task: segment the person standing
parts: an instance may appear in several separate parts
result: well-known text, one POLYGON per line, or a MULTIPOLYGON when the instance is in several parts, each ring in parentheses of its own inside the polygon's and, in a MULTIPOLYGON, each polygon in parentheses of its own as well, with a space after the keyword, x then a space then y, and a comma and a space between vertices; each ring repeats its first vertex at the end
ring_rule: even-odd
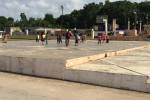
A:
POLYGON ((100 34, 99 33, 97 37, 98 43, 99 44, 103 43, 102 42, 102 35, 100 34))
POLYGON ((57 33, 57 42, 58 44, 62 44, 62 34, 61 33, 57 33))
POLYGON ((82 43, 86 42, 86 34, 82 33, 80 35, 82 42, 82 43))
POLYGON ((109 35, 106 35, 106 43, 109 43, 110 39, 109 35))
POLYGON ((72 35, 71 31, 68 31, 68 29, 65 35, 65 41, 66 47, 68 47, 70 43, 70 39, 72 35))
POLYGON ((75 27, 73 34, 74 33, 75 42, 75 46, 78 46, 80 38, 78 31, 77 31, 75 27))
POLYGON ((106 34, 104 32, 102 35, 102 40, 103 42, 101 43, 104 43, 106 39, 106 34))
POLYGON ((42 31, 41 35, 41 39, 42 45, 44 45, 45 39, 45 35, 42 31))
POLYGON ((3 40, 2 38, 3 43, 7 43, 8 33, 4 33, 3 36, 3 40))
POLYGON ((36 40, 36 42, 39 42, 40 38, 39 33, 37 33, 36 40))
POLYGON ((45 36, 45 41, 46 39, 45 43, 46 41, 46 45, 48 45, 48 31, 45 36))

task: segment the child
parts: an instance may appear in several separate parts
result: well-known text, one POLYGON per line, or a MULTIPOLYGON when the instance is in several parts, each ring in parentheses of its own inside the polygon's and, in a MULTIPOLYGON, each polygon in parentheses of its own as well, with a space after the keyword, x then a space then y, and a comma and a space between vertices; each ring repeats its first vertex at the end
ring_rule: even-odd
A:
POLYGON ((98 41, 98 45, 99 44, 103 43, 101 42, 102 40, 102 35, 100 33, 97 37, 98 41))
POLYGON ((109 43, 110 40, 109 35, 106 35, 106 43, 109 43))
POLYGON ((70 39, 72 35, 71 31, 67 31, 65 35, 66 40, 65 38, 66 47, 68 47, 70 43, 70 39))

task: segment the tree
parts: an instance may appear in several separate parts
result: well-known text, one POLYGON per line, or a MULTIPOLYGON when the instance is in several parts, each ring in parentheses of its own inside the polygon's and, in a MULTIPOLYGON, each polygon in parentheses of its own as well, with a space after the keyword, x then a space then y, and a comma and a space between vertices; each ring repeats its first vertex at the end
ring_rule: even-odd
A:
POLYGON ((138 5, 140 14, 140 19, 142 20, 144 24, 149 24, 150 18, 150 1, 147 1, 139 3, 139 7, 138 5))
POLYGON ((31 17, 30 19, 29 17, 29 23, 28 21, 29 27, 36 27, 36 19, 31 17))
POLYGON ((54 23, 55 25, 55 20, 52 14, 45 14, 44 21, 43 19, 43 24, 44 24, 48 27, 53 27, 54 23))
POLYGON ((8 26, 12 27, 13 25, 14 27, 14 18, 10 17, 8 17, 7 21, 8 19, 8 26))
POLYGON ((129 1, 117 1, 115 2, 110 2, 104 5, 102 9, 99 11, 98 15, 108 15, 108 18, 110 25, 112 21, 115 17, 117 19, 117 23, 118 23, 121 29, 126 29, 127 27, 128 18, 132 19, 133 22, 134 16, 132 10, 135 9, 137 9, 134 3, 133 3, 129 1))
POLYGON ((91 28, 95 23, 96 16, 99 10, 102 8, 103 4, 104 3, 94 4, 96 3, 91 3, 86 5, 85 5, 83 9, 79 10, 75 10, 69 14, 61 16, 57 19, 57 23, 60 23, 58 24, 62 23, 64 27, 73 28, 75 27, 80 28, 91 28), (60 20, 63 19, 63 21, 60 20))
POLYGON ((21 13, 20 16, 21 20, 20 18, 20 27, 23 29, 28 26, 28 21, 26 16, 25 13, 21 13))
POLYGON ((45 21, 47 21, 52 24, 54 23, 54 18, 52 14, 46 14, 44 18, 45 21))
POLYGON ((102 7, 103 7, 103 3, 95 4, 96 3, 91 3, 89 4, 84 6, 84 9, 81 11, 82 15, 78 18, 80 19, 79 22, 83 22, 79 24, 82 25, 82 28, 90 28, 94 25, 96 21, 95 21, 97 14, 102 7))
POLYGON ((110 0, 105 0, 105 4, 106 4, 110 3, 110 0))
POLYGON ((4 30, 5 28, 6 26, 7 28, 7 22, 8 22, 6 17, 2 16, 0 16, 0 30, 4 30))
POLYGON ((20 15, 21 19, 22 22, 26 22, 27 21, 27 17, 26 17, 25 13, 21 13, 20 15))
POLYGON ((130 19, 131 24, 135 23, 135 20, 142 21, 143 24, 145 24, 149 22, 150 20, 150 1, 145 1, 140 3, 132 2, 128 1, 130 0, 123 0, 112 2, 109 1, 111 0, 105 0, 105 4, 104 5, 101 1, 99 4, 93 3, 86 4, 83 8, 83 9, 78 10, 74 10, 69 14, 59 16, 61 17, 55 18, 54 18, 52 14, 47 14, 46 13, 44 18, 31 18, 27 19, 27 17, 25 13, 21 13, 20 16, 20 20, 13 21, 15 20, 11 17, 5 18, 7 17, 1 16, 0 17, 0 29, 3 30, 4 30, 5 27, 10 26, 8 27, 14 26, 18 26, 22 28, 23 29, 25 29, 25 27, 51 27, 51 28, 55 27, 74 28, 74 27, 81 28, 92 28, 96 23, 96 17, 100 15, 107 15, 109 24, 112 24, 112 20, 115 18, 117 19, 117 23, 118 23, 121 29, 126 29, 128 24, 128 19, 130 19), (136 10, 136 14, 135 12, 136 10))

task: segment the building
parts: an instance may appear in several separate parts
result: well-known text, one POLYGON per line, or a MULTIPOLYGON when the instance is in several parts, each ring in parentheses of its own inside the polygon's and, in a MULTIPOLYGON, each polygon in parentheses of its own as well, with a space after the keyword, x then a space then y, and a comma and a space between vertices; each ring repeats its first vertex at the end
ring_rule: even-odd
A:
POLYGON ((21 33, 22 33, 22 31, 20 27, 6 27, 5 30, 6 34, 10 34, 8 35, 12 36, 14 32, 21 33))

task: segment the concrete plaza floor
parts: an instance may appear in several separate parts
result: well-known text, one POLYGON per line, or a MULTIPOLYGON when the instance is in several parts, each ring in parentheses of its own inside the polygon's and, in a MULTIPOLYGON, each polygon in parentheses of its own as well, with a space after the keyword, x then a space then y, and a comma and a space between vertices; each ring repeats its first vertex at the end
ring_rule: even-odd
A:
POLYGON ((122 90, 97 86, 90 85, 78 83, 62 81, 60 80, 48 79, 32 77, 19 75, 7 73, 0 72, 0 100, 150 100, 150 94, 137 92, 132 91, 122 90))
POLYGON ((0 55, 23 56, 27 57, 28 56, 44 58, 62 59, 66 60, 67 59, 71 59, 86 56, 98 54, 111 51, 117 51, 132 48, 141 46, 145 45, 149 45, 149 42, 137 41, 113 41, 108 44, 104 43, 105 44, 99 45, 98 46, 97 41, 92 41, 90 40, 85 43, 82 44, 82 43, 78 46, 74 46, 74 41, 71 41, 70 47, 66 48, 64 43, 59 45, 57 45, 56 41, 52 40, 51 40, 47 46, 42 46, 41 43, 35 43, 35 41, 10 41, 6 44, 4 44, 0 43, 0 55))
POLYGON ((137 41, 112 41, 108 44, 105 43, 101 45, 97 45, 97 41, 92 41, 90 40, 85 43, 78 46, 74 46, 74 42, 73 40, 68 48, 63 44, 57 45, 55 40, 51 40, 47 46, 41 46, 41 43, 35 43, 35 41, 11 41, 6 44, 0 43, 0 70, 4 71, 17 73, 30 75, 44 77, 60 79, 74 81, 84 83, 88 83, 105 86, 133 90, 146 92, 150 92, 149 71, 149 58, 149 42, 137 41), (114 55, 108 58, 104 58, 107 52, 113 52, 113 54, 121 53, 120 51, 124 53, 124 49, 126 53, 121 56, 119 54, 118 56, 114 55), (77 65, 73 64, 70 67, 66 66, 66 62, 69 59, 73 59, 71 63, 78 63, 77 65), (102 54, 103 59, 95 61, 97 57, 102 57, 98 54, 102 54), (129 49, 140 47, 144 47, 145 48, 140 48, 140 50, 131 50, 129 49), (83 61, 87 60, 88 62, 83 61))
POLYGON ((145 48, 129 52, 127 54, 123 55, 110 57, 106 58, 91 62, 79 65, 77 65, 71 68, 74 68, 72 69, 88 70, 104 72, 115 73, 125 74, 140 75, 149 76, 150 78, 150 47, 146 47, 148 48, 145 48))

